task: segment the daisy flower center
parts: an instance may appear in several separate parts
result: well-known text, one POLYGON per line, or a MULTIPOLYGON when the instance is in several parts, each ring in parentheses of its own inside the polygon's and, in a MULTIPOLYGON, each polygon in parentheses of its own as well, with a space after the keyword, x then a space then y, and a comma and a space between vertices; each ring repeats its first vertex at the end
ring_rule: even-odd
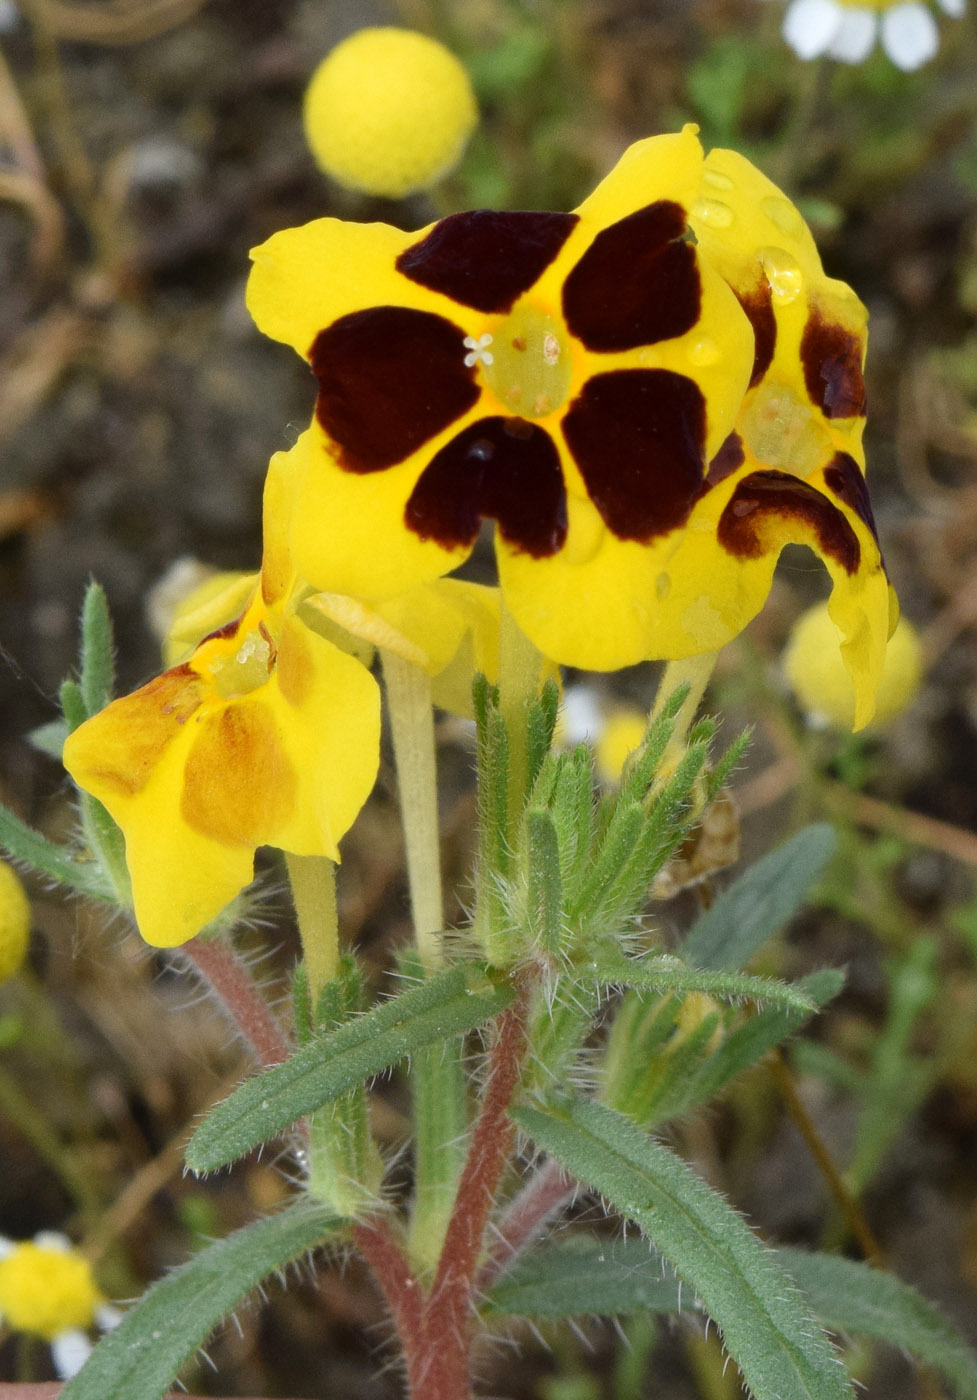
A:
POLYGON ((496 327, 488 347, 482 348, 480 356, 485 381, 506 410, 525 418, 543 418, 561 408, 569 395, 572 367, 565 326, 533 303, 525 302, 517 305, 508 317, 496 327))

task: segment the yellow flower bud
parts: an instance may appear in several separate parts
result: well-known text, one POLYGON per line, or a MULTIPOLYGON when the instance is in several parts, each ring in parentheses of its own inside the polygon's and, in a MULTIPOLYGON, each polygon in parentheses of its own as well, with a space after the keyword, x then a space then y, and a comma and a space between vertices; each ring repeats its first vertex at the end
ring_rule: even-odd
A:
POLYGON ((8 865, 0 863, 0 982, 7 980, 19 969, 26 955, 29 939, 31 916, 29 901, 19 878, 14 870, 8 865))
POLYGON ((343 185, 370 194, 398 198, 429 187, 455 167, 478 119, 477 107, 470 80, 459 60, 438 41, 412 31, 389 27, 362 28, 335 47, 314 72, 304 99, 304 122, 307 141, 320 168, 343 185))
MULTIPOLYGON (((784 672, 797 700, 812 724, 853 729, 855 702, 852 682, 843 664, 839 647, 840 632, 830 617, 825 604, 818 604, 803 614, 794 625, 783 658, 784 672)), ((918 633, 904 617, 888 643, 877 696, 876 714, 870 728, 878 728, 887 723, 912 702, 919 688, 923 672, 923 655, 918 633)))

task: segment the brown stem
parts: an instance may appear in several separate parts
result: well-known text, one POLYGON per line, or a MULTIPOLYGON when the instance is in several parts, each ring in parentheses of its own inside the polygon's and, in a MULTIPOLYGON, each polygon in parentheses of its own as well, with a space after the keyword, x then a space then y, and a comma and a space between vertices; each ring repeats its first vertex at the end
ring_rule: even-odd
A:
POLYGON ((512 1201, 497 1228, 496 1240, 476 1277, 475 1288, 480 1292, 488 1289, 524 1249, 530 1245, 547 1221, 567 1204, 579 1188, 579 1183, 551 1158, 532 1176, 518 1196, 512 1201))
POLYGON ((412 1369, 412 1359, 421 1339, 423 1330, 423 1302, 421 1290, 399 1245, 393 1235, 387 1222, 380 1216, 354 1226, 353 1240, 370 1267, 390 1308, 405 1355, 409 1375, 412 1369))
POLYGON ((281 1063, 289 1057, 291 1048, 280 1026, 261 994, 247 966, 230 945, 219 939, 207 940, 196 938, 184 945, 182 950, 215 993, 242 1036, 249 1042, 261 1066, 268 1067, 281 1063))
POLYGON ((490 1058, 489 1075, 438 1267, 424 1313, 423 1347, 409 1371, 412 1394, 420 1400, 467 1400, 471 1393, 468 1360, 474 1283, 484 1236, 498 1184, 510 1154, 515 1131, 506 1111, 519 1077, 526 1046, 525 1002, 522 998, 501 1014, 490 1058))

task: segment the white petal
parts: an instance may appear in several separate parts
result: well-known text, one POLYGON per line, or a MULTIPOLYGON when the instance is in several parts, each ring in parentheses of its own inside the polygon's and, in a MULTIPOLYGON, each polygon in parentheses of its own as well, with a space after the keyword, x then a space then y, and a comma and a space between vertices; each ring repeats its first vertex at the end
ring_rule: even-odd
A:
POLYGON ((782 31, 784 39, 802 59, 810 60, 826 52, 833 40, 842 22, 843 12, 836 0, 793 0, 785 15, 782 31))
POLYGON ((966 11, 967 0, 938 0, 940 7, 949 15, 955 18, 962 18, 966 11))
POLYGON ((71 1240, 61 1232, 51 1231, 41 1231, 36 1234, 33 1242, 38 1248, 58 1251, 66 1253, 74 1252, 71 1240))
POLYGON ((121 1323, 124 1315, 122 1311, 109 1303, 101 1303, 95 1311, 95 1321, 98 1328, 104 1332, 111 1331, 121 1323))
POLYGON ((561 730, 566 743, 572 746, 597 738, 604 728, 604 721, 599 698, 595 690, 585 685, 576 685, 567 688, 563 697, 561 717, 561 730))
POLYGON ((62 1380, 69 1380, 80 1371, 92 1352, 92 1343, 82 1330, 72 1329, 59 1334, 51 1342, 52 1357, 56 1371, 62 1380))
POLYGON ((854 8, 845 11, 840 27, 828 50, 829 55, 833 58, 851 64, 857 64, 864 61, 873 48, 877 33, 877 15, 868 9, 854 8))
POLYGON ((894 6, 884 14, 881 21, 882 45, 887 55, 895 65, 904 71, 913 71, 933 57, 937 51, 939 37, 936 22, 930 11, 919 3, 905 3, 894 6))

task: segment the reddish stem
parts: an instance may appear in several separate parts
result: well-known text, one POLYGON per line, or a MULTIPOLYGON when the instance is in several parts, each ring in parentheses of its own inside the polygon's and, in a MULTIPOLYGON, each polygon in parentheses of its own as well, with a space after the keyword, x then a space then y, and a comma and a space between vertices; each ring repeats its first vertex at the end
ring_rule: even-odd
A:
POLYGON ((490 1058, 489 1075, 437 1270, 425 1310, 423 1352, 410 1374, 412 1394, 420 1400, 466 1400, 470 1396, 469 1353, 474 1280, 488 1220, 500 1179, 511 1152, 515 1129, 506 1112, 519 1077, 527 1042, 524 1000, 519 1001, 501 1014, 490 1058))
POLYGON ((404 1352, 410 1374, 414 1351, 419 1346, 423 1330, 423 1304, 422 1291, 409 1265, 386 1220, 380 1216, 355 1225, 353 1233, 354 1242, 370 1266, 390 1308, 404 1352))
POLYGON ((497 1238, 475 1279, 476 1291, 481 1292, 489 1288, 523 1250, 528 1247, 549 1219, 569 1202, 579 1187, 579 1183, 551 1158, 532 1176, 520 1193, 511 1203, 497 1228, 497 1238))
POLYGON ((207 940, 196 938, 184 945, 182 950, 215 993, 238 1030, 251 1046, 260 1064, 266 1068, 281 1063, 289 1057, 292 1049, 281 1028, 260 992, 247 966, 232 947, 221 939, 207 940))

